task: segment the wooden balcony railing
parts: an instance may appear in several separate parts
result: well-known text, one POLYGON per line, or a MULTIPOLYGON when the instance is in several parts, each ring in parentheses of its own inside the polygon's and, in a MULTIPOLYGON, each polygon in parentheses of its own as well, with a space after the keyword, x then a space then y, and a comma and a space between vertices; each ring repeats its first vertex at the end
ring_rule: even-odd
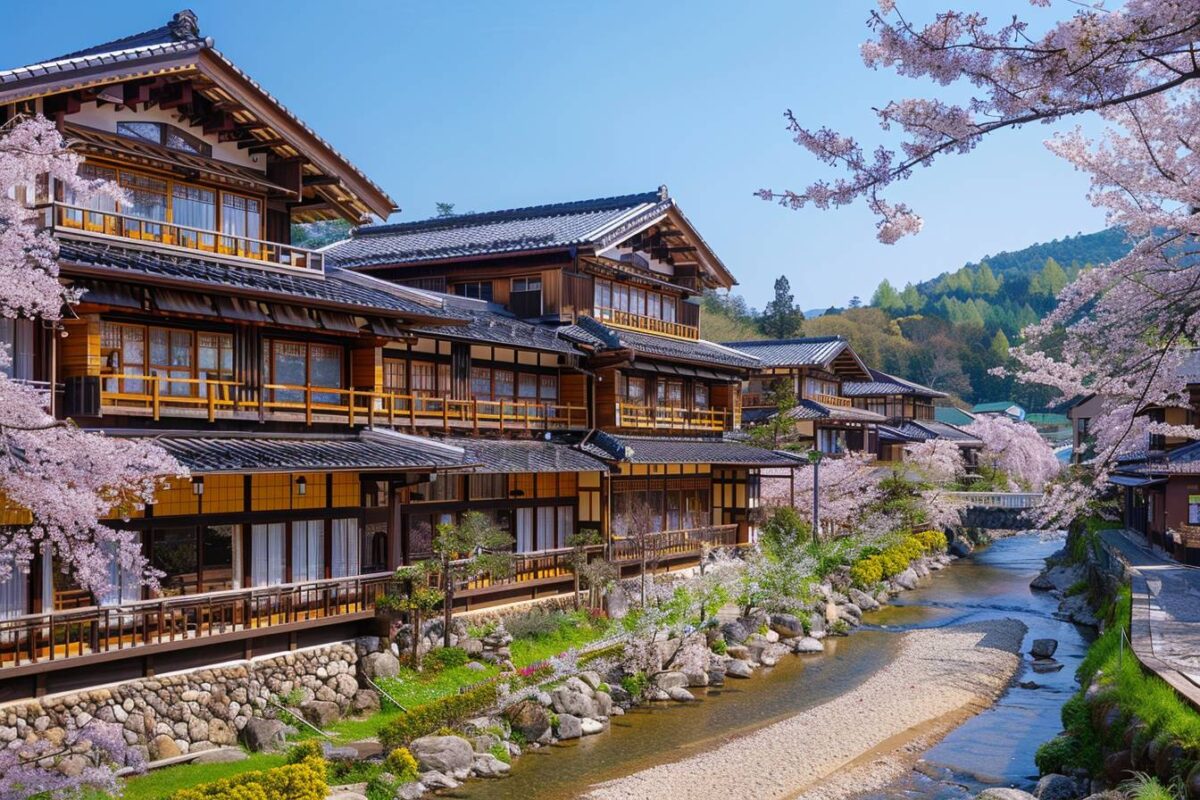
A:
MULTIPOLYGON (((507 574, 498 576, 485 575, 473 580, 459 582, 456 586, 456 594, 465 596, 484 594, 535 583, 543 584, 573 579, 572 562, 575 552, 573 548, 559 548, 513 554, 511 569, 507 574)), ((586 548, 589 558, 601 555, 604 549, 601 544, 586 548)))
POLYGON ((399 427, 427 427, 511 430, 558 430, 587 428, 587 406, 514 400, 487 400, 461 399, 293 384, 264 384, 261 389, 227 381, 124 373, 103 375, 101 379, 101 408, 112 414, 133 408, 158 420, 162 416, 206 416, 210 422, 220 416, 245 414, 248 418, 271 419, 356 425, 399 427))
POLYGON ((666 406, 644 406, 618 402, 616 406, 616 425, 621 428, 721 432, 729 427, 729 415, 726 409, 694 409, 666 406))
POLYGON ((699 339, 699 327, 681 322, 664 320, 657 318, 611 308, 594 308, 595 317, 608 325, 693 340, 699 339))
POLYGON ((51 664, 90 657, 109 658, 109 653, 157 646, 161 649, 187 646, 189 642, 238 633, 247 637, 255 631, 297 623, 312 623, 325 619, 372 615, 377 598, 388 592, 393 582, 392 572, 319 581, 168 598, 109 606, 94 606, 0 619, 0 677, 9 669, 51 664))
POLYGON ((97 210, 56 202, 51 204, 48 224, 52 229, 107 238, 129 239, 153 243, 168 248, 207 254, 221 258, 296 269, 323 271, 323 253, 275 242, 138 217, 111 211, 97 210))
POLYGON ((852 407, 852 400, 849 398, 822 393, 812 392, 805 392, 804 397, 824 405, 841 408, 848 408, 852 407))
POLYGON ((641 561, 643 545, 647 550, 647 559, 654 560, 665 557, 694 554, 700 552, 703 546, 716 547, 731 547, 737 544, 737 524, 730 525, 717 525, 691 529, 666 531, 652 534, 646 537, 644 542, 638 537, 614 537, 610 545, 611 559, 617 562, 641 561))

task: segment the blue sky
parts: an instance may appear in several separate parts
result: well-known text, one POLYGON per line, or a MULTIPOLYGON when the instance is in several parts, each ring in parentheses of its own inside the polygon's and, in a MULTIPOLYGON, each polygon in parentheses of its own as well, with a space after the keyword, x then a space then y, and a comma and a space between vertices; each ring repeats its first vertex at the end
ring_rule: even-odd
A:
MULTIPOLYGON (((663 183, 740 281, 738 289, 756 307, 768 300, 775 277, 785 273, 804 309, 845 303, 853 294, 868 298, 883 277, 901 286, 998 251, 1101 228, 1104 220, 1085 200, 1086 180, 1041 146, 1050 129, 1038 126, 986 142, 967 158, 953 158, 917 175, 892 196, 907 201, 927 219, 924 233, 889 247, 876 243, 872 217, 860 208, 830 212, 787 210, 752 197, 758 187, 799 187, 821 171, 783 130, 782 112, 790 107, 812 124, 831 124, 874 144, 880 138, 870 107, 928 87, 864 68, 858 56, 871 0, 762 0, 750 4, 699 0, 672 2, 358 2, 190 0, 205 36, 380 184, 404 209, 394 220, 430 217, 438 201, 454 202, 458 211, 478 211, 650 190, 663 183)), ((8 4, 0 31, 1 66, 24 64, 161 24, 186 1, 128 0, 119 4, 69 2, 8 4)), ((910 16, 922 18, 948 2, 903 2, 910 16)), ((994 13, 1010 6, 1028 14, 1028 2, 981 4, 994 13)))

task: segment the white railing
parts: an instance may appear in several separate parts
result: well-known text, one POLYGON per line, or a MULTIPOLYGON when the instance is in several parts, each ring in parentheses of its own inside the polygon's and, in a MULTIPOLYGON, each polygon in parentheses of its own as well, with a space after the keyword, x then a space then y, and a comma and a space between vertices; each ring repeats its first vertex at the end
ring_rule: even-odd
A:
POLYGON ((980 508, 991 508, 1021 510, 1032 508, 1040 505, 1043 497, 1043 493, 1001 492, 971 492, 945 492, 944 496, 952 499, 965 506, 980 508))

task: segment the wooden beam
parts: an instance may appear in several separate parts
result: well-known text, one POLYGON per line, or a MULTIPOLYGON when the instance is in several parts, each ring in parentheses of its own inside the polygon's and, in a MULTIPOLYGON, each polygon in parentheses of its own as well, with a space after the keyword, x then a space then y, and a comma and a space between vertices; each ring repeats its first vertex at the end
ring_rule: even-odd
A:
POLYGON ((193 103, 193 89, 191 83, 185 82, 176 84, 179 88, 177 93, 173 93, 171 97, 165 97, 159 101, 159 107, 165 110, 189 106, 193 103))
POLYGON ((304 175, 302 181, 303 187, 316 186, 334 185, 339 183, 340 179, 334 176, 320 175, 304 175))
POLYGON ((256 139, 239 142, 238 149, 245 149, 250 148, 252 152, 264 152, 268 149, 287 144, 286 140, 280 138, 272 139, 256 139))

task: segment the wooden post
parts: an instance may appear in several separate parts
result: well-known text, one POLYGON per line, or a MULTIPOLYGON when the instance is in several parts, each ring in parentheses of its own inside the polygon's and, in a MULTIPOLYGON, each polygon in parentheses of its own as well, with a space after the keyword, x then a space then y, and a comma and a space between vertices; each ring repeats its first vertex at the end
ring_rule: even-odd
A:
POLYGON ((473 398, 471 402, 472 412, 473 431, 477 434, 479 433, 479 401, 473 398))
POLYGON ((152 416, 155 421, 159 420, 160 404, 160 392, 158 376, 150 376, 152 387, 151 391, 152 395, 152 416))
POLYGON ((349 387, 347 398, 348 420, 348 425, 352 427, 355 423, 355 391, 353 387, 349 387))
POLYGON ((215 387, 212 382, 206 382, 207 396, 208 422, 213 422, 215 418, 215 387))
POLYGON ((443 429, 448 432, 449 428, 449 398, 444 397, 441 402, 442 408, 442 413, 443 429))
POLYGON ((313 410, 312 405, 312 388, 311 384, 305 384, 305 416, 307 425, 311 426, 313 410))

